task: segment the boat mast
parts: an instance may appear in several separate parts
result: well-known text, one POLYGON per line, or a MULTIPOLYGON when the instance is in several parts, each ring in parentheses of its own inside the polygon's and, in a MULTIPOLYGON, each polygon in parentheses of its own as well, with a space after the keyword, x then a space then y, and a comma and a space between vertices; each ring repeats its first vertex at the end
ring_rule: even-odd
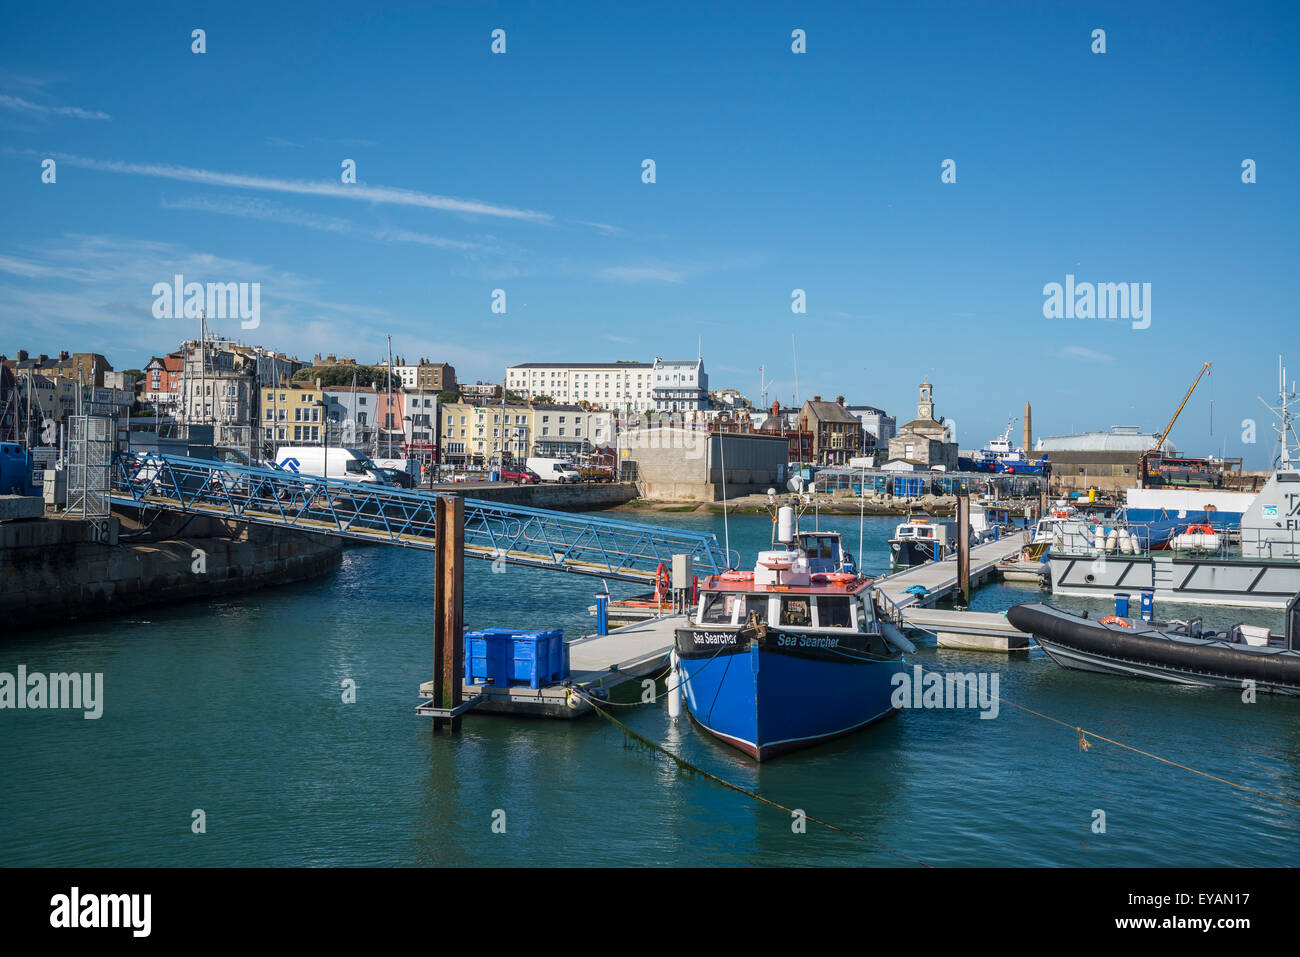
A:
MULTIPOLYGON (((387 335, 388 349, 387 388, 387 409, 386 416, 391 418, 393 414, 392 405, 392 380, 393 364, 391 344, 391 335, 387 335)), ((391 458, 392 448, 392 430, 390 425, 386 429, 388 438, 387 445, 388 458, 391 458)))
POLYGON ((1290 469, 1292 461, 1290 443, 1291 438, 1297 439, 1297 445, 1300 446, 1300 437, 1297 437, 1291 419, 1290 402, 1297 397, 1294 381, 1289 391, 1286 385, 1286 370, 1279 355, 1279 386, 1280 404, 1276 408, 1269 405, 1261 397, 1257 397, 1266 408, 1279 419, 1275 429, 1279 434, 1280 450, 1278 456, 1274 460, 1278 468, 1285 470, 1290 469))

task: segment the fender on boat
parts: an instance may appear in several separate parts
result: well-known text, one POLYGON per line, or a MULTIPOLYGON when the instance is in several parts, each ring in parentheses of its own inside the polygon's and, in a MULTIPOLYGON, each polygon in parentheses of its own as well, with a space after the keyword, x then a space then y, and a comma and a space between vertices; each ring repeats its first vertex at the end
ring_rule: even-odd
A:
POLYGON ((916 647, 904 634, 901 630, 891 623, 884 621, 879 622, 882 635, 889 644, 897 649, 910 654, 916 652, 916 647))

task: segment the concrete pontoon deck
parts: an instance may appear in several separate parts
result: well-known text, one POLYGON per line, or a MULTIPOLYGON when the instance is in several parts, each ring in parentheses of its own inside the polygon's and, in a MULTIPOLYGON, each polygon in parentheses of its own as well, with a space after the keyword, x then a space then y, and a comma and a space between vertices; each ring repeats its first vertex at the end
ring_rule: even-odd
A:
MULTIPOLYGON (((534 689, 526 686, 505 687, 477 684, 463 684, 464 699, 474 712, 571 719, 589 714, 594 706, 570 689, 574 687, 600 699, 625 682, 657 677, 667 668, 668 657, 674 642, 674 629, 685 622, 684 616, 676 615, 634 623, 611 631, 607 634, 586 636, 569 643, 570 677, 567 682, 534 689)), ((432 698, 432 680, 420 684, 420 696, 427 700, 432 698)))

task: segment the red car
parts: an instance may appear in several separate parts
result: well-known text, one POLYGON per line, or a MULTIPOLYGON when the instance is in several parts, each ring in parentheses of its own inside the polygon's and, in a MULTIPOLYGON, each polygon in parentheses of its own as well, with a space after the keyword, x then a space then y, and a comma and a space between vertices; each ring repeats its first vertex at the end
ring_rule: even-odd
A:
POLYGON ((537 484, 541 482, 540 476, 531 470, 526 468, 515 470, 506 469, 500 472, 502 482, 512 482, 516 484, 537 484))

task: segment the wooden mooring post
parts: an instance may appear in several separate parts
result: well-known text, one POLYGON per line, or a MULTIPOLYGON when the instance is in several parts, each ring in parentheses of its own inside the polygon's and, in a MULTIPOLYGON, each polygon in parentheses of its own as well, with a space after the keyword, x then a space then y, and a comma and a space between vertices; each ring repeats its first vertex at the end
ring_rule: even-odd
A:
POLYGON ((958 564, 957 585, 963 597, 963 604, 969 606, 970 599, 970 495, 962 494, 957 497, 957 558, 958 564))
POLYGON ((461 707, 464 666, 463 606, 464 602, 464 502, 460 496, 439 496, 435 506, 437 534, 436 549, 436 571, 434 595, 433 688, 432 707, 453 713, 451 717, 433 717, 433 730, 436 734, 447 722, 453 732, 459 732, 462 720, 457 710, 461 707))

